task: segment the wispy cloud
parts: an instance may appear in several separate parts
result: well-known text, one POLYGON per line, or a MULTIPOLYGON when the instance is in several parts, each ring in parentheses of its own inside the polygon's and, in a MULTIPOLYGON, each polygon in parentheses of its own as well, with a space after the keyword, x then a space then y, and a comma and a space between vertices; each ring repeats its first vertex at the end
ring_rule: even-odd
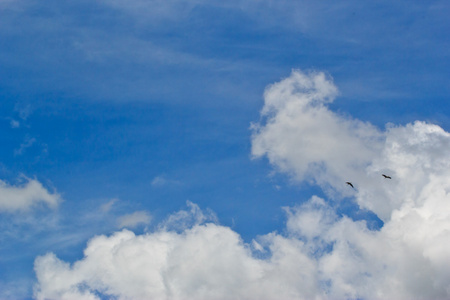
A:
POLYGON ((160 176, 156 176, 151 182, 151 185, 156 188, 160 187, 169 186, 180 185, 181 183, 180 181, 173 179, 167 178, 167 177, 163 175, 158 175, 160 176))
POLYGON ((107 203, 103 204, 100 206, 100 210, 104 213, 111 211, 111 210, 115 204, 120 200, 116 198, 113 199, 109 200, 107 203))
POLYGON ((185 202, 190 210, 181 210, 171 215, 158 226, 163 230, 168 231, 177 231, 181 232, 187 228, 207 222, 217 222, 217 216, 210 210, 202 211, 198 205, 189 201, 185 202))
POLYGON ((19 148, 14 150, 14 155, 17 156, 24 154, 25 151, 33 145, 36 141, 36 139, 32 137, 28 136, 26 136, 23 143, 21 144, 19 148))
POLYGON ((124 215, 118 218, 118 224, 119 228, 134 228, 140 225, 148 225, 152 219, 150 214, 146 211, 136 211, 136 212, 129 214, 124 215))
POLYGON ((10 124, 11 128, 19 128, 20 126, 20 122, 16 120, 12 119, 11 121, 10 119, 10 124))
POLYGON ((16 104, 15 109, 15 110, 18 114, 21 120, 26 121, 31 114, 33 110, 31 105, 29 104, 24 105, 22 104, 16 104))
POLYGON ((151 185, 155 187, 159 187, 163 186, 167 184, 167 179, 166 179, 162 176, 158 176, 156 177, 152 180, 151 185))
POLYGON ((30 292, 31 289, 32 279, 19 279, 21 280, 11 281, 0 281, 0 298, 3 299, 25 299, 30 292))
MULTIPOLYGON (((1 21, 0 34, 10 45, 0 56, 3 67, 11 73, 22 70, 22 74, 33 74, 32 78, 25 76, 4 76, 11 79, 4 83, 18 91, 32 93, 38 90, 42 93, 61 91, 69 95, 82 95, 89 99, 108 99, 118 101, 156 101, 162 98, 181 98, 189 92, 222 95, 225 90, 229 99, 240 97, 247 92, 234 80, 250 79, 257 75, 272 78, 273 66, 261 57, 277 60, 281 55, 281 48, 292 48, 309 57, 322 58, 315 48, 300 46, 308 43, 287 44, 282 40, 273 39, 273 30, 278 30, 293 41, 302 32, 304 40, 328 44, 333 40, 331 47, 320 47, 321 54, 345 57, 378 50, 369 48, 388 36, 390 45, 395 45, 394 52, 401 53, 414 47, 414 53, 426 57, 433 51, 444 59, 445 53, 439 50, 448 48, 432 33, 441 29, 442 21, 431 22, 424 27, 426 20, 442 20, 438 9, 429 9, 430 4, 423 4, 411 10, 404 5, 380 4, 387 7, 381 11, 378 6, 362 5, 356 0, 349 3, 294 1, 256 1, 238 0, 228 2, 218 1, 102 1, 88 4, 84 1, 69 4, 65 2, 40 2, 24 0, 10 2, 12 7, 1 21), (427 18, 412 25, 417 29, 424 28, 429 31, 420 32, 420 41, 408 34, 411 14, 426 13, 427 18), (58 10, 59 14, 41 15, 32 12, 58 10), (240 35, 229 37, 230 28, 239 28, 240 35), (240 37, 254 37, 256 45, 240 37), (383 12, 391 10, 396 11, 387 17, 383 12), (229 42, 222 45, 215 43, 220 40, 229 42), (247 51, 254 46, 258 51, 247 51), (59 43, 47 43, 50 39, 59 43), (188 84, 185 77, 191 77, 188 84), (173 84, 180 88, 172 89, 173 84), (21 37, 14 40, 11 36, 21 37), (266 36, 267 40, 261 41, 266 36)), ((357 80, 360 65, 349 59, 346 67, 353 76, 341 77, 346 94, 353 97, 379 97, 380 94, 404 98, 406 93, 414 95, 409 89, 392 91, 390 80, 392 76, 399 80, 403 78, 396 72, 381 72, 371 64, 365 65, 365 77, 372 76, 371 80, 357 80), (373 89, 369 89, 368 81, 384 89, 384 93, 373 93, 373 89)), ((380 64, 390 64, 392 57, 380 57, 380 64)), ((435 76, 433 80, 444 82, 445 76, 435 76)), ((278 65, 284 71, 286 64, 278 60, 278 65)), ((423 76, 418 70, 415 76, 423 76)), ((295 58, 295 64, 302 63, 295 58)))

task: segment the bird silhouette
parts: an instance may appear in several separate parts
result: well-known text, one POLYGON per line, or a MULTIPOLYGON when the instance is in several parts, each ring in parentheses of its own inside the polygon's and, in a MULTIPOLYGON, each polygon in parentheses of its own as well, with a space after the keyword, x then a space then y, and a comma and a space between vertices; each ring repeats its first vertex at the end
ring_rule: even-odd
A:
POLYGON ((383 174, 382 175, 383 177, 387 179, 392 179, 390 176, 383 174))
POLYGON ((353 188, 354 188, 353 184, 350 182, 346 182, 346 184, 347 184, 353 188))

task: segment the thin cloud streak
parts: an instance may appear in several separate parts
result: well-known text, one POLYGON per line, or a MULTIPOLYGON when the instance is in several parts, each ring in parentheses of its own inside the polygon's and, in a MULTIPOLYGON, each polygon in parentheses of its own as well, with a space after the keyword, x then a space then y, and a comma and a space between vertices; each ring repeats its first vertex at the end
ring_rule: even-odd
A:
POLYGON ((28 136, 26 137, 25 137, 24 141, 20 146, 19 148, 14 150, 14 155, 17 156, 23 155, 27 148, 29 148, 35 144, 36 140, 36 138, 32 138, 28 136))

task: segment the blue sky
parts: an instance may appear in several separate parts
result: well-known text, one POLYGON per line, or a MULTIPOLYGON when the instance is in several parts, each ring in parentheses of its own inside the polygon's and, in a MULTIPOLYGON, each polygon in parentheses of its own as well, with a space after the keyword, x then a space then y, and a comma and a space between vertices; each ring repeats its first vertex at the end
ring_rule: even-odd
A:
MULTIPOLYGON (((373 204, 381 198, 395 195, 368 184, 353 193, 338 186, 336 182, 358 179, 339 179, 338 170, 354 175, 389 170, 399 177, 408 175, 404 166, 390 169, 382 163, 393 159, 387 147, 408 139, 404 136, 431 132, 443 137, 429 142, 445 148, 449 119, 450 37, 449 4, 445 1, 308 2, 304 1, 143 1, 58 1, 0 0, 0 128, 2 140, 0 150, 0 231, 0 288, 4 299, 58 298, 66 292, 63 288, 52 290, 41 276, 49 253, 66 263, 83 262, 87 242, 102 234, 109 236, 131 230, 138 236, 150 236, 159 232, 170 233, 171 216, 195 216, 182 227, 176 227, 182 232, 211 224, 238 234, 243 245, 255 245, 257 239, 272 232, 289 239, 308 240, 299 206, 307 212, 316 210, 328 216, 336 214, 336 229, 347 217, 354 222, 365 219, 370 231, 380 232, 382 225, 393 223, 396 205, 415 198, 396 192, 393 206, 373 204), (270 96, 296 106, 295 98, 320 103, 300 108, 295 118, 285 124, 285 107, 270 104, 270 96), (378 148, 384 156, 369 161, 365 154, 378 148), (315 122, 305 111, 321 116, 331 123, 315 122), (289 89, 297 84, 304 87, 284 95, 277 87, 289 89), (416 119, 438 127, 444 132, 415 124, 416 119), (327 133, 338 127, 346 133, 340 138, 327 133), (307 140, 297 140, 298 136, 309 136, 306 127, 317 131, 307 140), (320 151, 335 144, 338 153, 320 151), (336 87, 335 94, 322 89, 329 85, 336 87), (386 142, 382 145, 371 141, 380 137, 386 142), (353 151, 357 169, 348 156, 353 151), (314 143, 315 135, 324 139, 314 143)), ((99 296, 139 297, 104 287, 98 288, 86 278, 84 292, 99 296)), ((429 158, 423 159, 425 179, 443 175, 426 164, 446 151, 436 146, 429 158)), ((355 293, 345 292, 332 283, 326 293, 334 296, 368 298, 355 286, 355 293)), ((450 274, 436 272, 436 282, 449 283, 450 274)), ((425 296, 443 296, 442 292, 427 286, 425 296)), ((441 217, 440 228, 447 228, 449 216, 441 217)), ((418 152, 402 153, 396 156, 419 157, 418 152)), ((301 294, 306 298, 322 291, 304 287, 313 294, 301 294)), ((275 257, 273 248, 261 257, 275 257)), ((235 293, 252 300, 257 295, 235 293)), ((405 293, 392 296, 408 298, 406 284, 405 293)), ((167 294, 150 294, 163 300, 167 294)), ((424 194, 431 183, 423 182, 424 194)), ((320 247, 324 256, 331 251, 320 247)), ((404 150, 427 148, 422 145, 404 150)), ((255 247, 252 258, 259 256, 255 247)), ((438 159, 436 164, 447 164, 438 159)))

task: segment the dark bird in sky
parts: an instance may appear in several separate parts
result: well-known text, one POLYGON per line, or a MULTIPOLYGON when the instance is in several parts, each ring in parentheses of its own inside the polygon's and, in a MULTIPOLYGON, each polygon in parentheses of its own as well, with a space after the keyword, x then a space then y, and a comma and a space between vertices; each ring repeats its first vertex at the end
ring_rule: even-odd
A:
POLYGON ((383 177, 387 179, 392 179, 390 176, 383 174, 382 175, 383 177))
POLYGON ((353 188, 354 188, 353 184, 350 182, 346 182, 346 184, 347 184, 353 188))

